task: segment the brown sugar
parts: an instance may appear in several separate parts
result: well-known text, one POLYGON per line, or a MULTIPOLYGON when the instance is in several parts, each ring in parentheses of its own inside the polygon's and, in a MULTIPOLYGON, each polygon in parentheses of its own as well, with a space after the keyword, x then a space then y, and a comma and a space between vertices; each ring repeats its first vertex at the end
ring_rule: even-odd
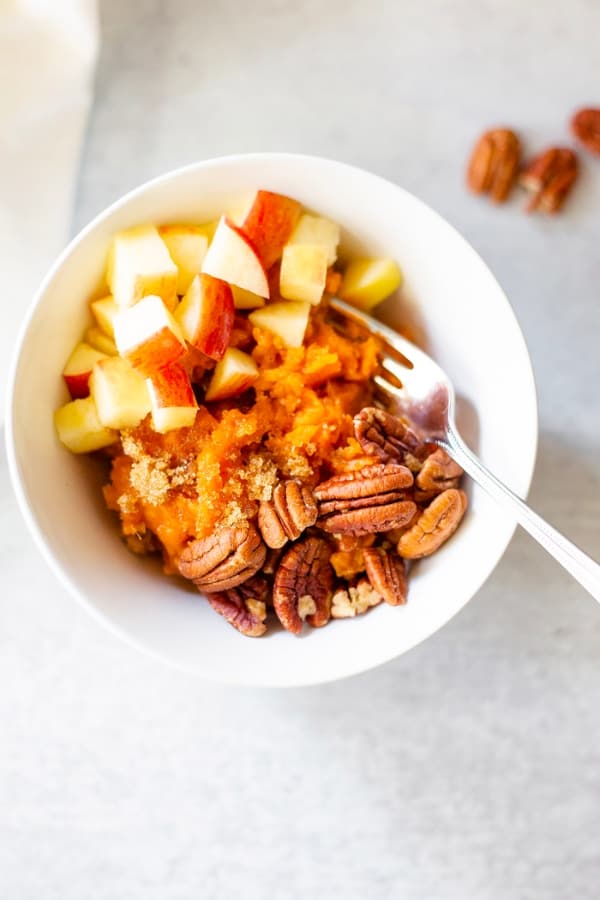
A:
MULTIPOLYGON (((193 426, 158 435, 147 420, 121 435, 121 451, 112 461, 111 480, 104 490, 107 506, 119 513, 124 536, 153 534, 162 547, 166 572, 175 572, 177 559, 188 540, 205 537, 219 527, 238 525, 257 516, 259 501, 270 499, 274 487, 281 478, 295 478, 313 486, 325 477, 364 463, 364 454, 353 436, 352 416, 372 401, 372 377, 376 369, 378 346, 374 337, 347 337, 338 333, 319 310, 314 313, 302 347, 290 348, 264 329, 253 328, 251 354, 260 371, 253 395, 200 406, 193 426)), ((155 546, 148 540, 139 546, 155 546)))

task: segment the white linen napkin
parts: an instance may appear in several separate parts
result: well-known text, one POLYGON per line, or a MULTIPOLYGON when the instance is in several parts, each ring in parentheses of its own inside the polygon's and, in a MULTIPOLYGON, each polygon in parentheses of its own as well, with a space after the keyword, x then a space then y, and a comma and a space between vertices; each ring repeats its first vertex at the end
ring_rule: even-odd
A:
MULTIPOLYGON (((99 29, 96 0, 0 0, 0 270, 2 274, 0 293, 0 389, 5 397, 8 372, 14 352, 17 333, 36 289, 47 268, 67 241, 81 144, 92 92, 92 80, 98 45, 99 29)), ((4 403, 0 403, 0 425, 4 415, 4 403)))

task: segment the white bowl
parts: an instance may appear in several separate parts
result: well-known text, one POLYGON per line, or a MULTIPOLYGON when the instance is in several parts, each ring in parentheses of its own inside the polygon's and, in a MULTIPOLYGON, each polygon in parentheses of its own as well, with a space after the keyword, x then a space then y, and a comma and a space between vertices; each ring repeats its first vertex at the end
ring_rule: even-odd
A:
POLYGON ((133 191, 101 214, 69 245, 43 282, 21 334, 9 391, 7 438, 11 474, 23 513, 38 544, 57 576, 93 615, 129 643, 178 668, 219 682, 277 686, 314 684, 361 672, 398 656, 435 632, 463 607, 495 568, 515 527, 478 488, 472 488, 469 513, 455 537, 433 557, 419 564, 411 578, 408 605, 396 609, 383 605, 355 620, 338 621, 297 638, 279 630, 256 641, 239 635, 195 593, 161 574, 156 564, 130 554, 119 539, 116 520, 104 508, 93 462, 69 454, 55 438, 52 411, 66 399, 60 371, 88 316, 87 299, 103 273, 109 240, 115 230, 146 221, 211 220, 242 193, 258 187, 284 192, 343 225, 343 250, 397 258, 406 277, 401 296, 386 304, 394 318, 419 315, 432 353, 453 379, 457 389, 476 412, 478 420, 477 448, 483 460, 519 494, 526 495, 533 470, 537 438, 535 386, 526 346, 506 296, 475 251, 440 216, 404 190, 372 174, 334 161, 288 154, 255 154, 210 160, 171 172, 133 191))

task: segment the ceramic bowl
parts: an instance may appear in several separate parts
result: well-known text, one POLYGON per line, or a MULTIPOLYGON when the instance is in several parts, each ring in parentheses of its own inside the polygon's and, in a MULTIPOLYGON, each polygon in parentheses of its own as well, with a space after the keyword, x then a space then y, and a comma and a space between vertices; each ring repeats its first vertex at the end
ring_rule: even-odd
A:
POLYGON ((537 434, 536 397, 530 361, 523 337, 505 294, 478 255, 446 221, 407 191, 370 173, 332 160, 285 154, 255 154, 207 160, 169 173, 136 189, 105 210, 73 240, 54 265, 39 290, 23 327, 11 379, 6 431, 11 472, 21 507, 38 545, 58 578, 98 620, 132 645, 180 669, 225 683, 274 686, 317 684, 364 671, 404 653, 444 625, 471 599, 499 562, 515 527, 477 487, 470 486, 470 509, 459 531, 437 554, 417 566, 411 578, 408 604, 401 608, 382 605, 357 619, 337 621, 322 629, 308 629, 300 639, 278 630, 258 640, 244 638, 213 612, 202 597, 161 572, 154 562, 131 555, 119 539, 116 519, 104 509, 97 470, 91 460, 70 455, 59 443, 53 429, 53 410, 66 399, 60 371, 89 316, 87 300, 102 276, 112 233, 141 222, 207 221, 216 217, 242 194, 258 187, 285 193, 341 224, 343 254, 387 255, 399 260, 406 280, 400 293, 384 304, 383 317, 416 323, 431 353, 450 375, 462 400, 467 436, 487 465, 521 495, 527 494, 535 458, 537 434), (508 439, 507 429, 520 436, 518 442, 508 439))

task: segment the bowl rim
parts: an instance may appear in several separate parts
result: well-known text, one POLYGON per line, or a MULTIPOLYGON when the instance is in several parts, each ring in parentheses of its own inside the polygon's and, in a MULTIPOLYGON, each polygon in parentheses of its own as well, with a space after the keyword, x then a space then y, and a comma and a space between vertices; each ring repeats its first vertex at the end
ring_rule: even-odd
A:
MULTIPOLYGON (((489 266, 465 237, 440 213, 404 187, 367 169, 345 162, 312 154, 270 151, 230 154, 199 160, 167 171, 134 187, 98 212, 67 244, 49 268, 29 304, 17 335, 10 366, 5 396, 5 444, 10 479, 22 515, 37 548, 56 578, 96 621, 129 646, 175 670, 215 683, 243 686, 239 679, 196 669, 148 645, 117 624, 90 601, 53 554, 31 508, 23 483, 14 440, 16 410, 13 403, 21 354, 32 319, 50 283, 77 246, 106 219, 141 195, 171 180, 184 176, 188 173, 217 165, 279 160, 323 164, 376 180, 406 196, 449 229, 466 250, 482 264, 504 299, 506 313, 512 320, 516 335, 522 344, 524 369, 528 382, 526 392, 532 407, 531 456, 529 463, 522 473, 524 487, 520 495, 525 500, 530 489, 536 465, 539 437, 539 419, 536 382, 528 346, 514 310, 504 290, 489 266)), ((304 678, 283 678, 279 681, 250 680, 249 687, 299 687, 330 683, 372 670, 404 654, 432 636, 442 628, 469 603, 493 573, 509 545, 517 526, 516 520, 498 546, 494 563, 463 599, 459 608, 442 617, 434 630, 416 640, 399 653, 387 653, 375 663, 366 661, 357 665, 343 667, 337 674, 327 677, 312 677, 309 671, 304 678)))

